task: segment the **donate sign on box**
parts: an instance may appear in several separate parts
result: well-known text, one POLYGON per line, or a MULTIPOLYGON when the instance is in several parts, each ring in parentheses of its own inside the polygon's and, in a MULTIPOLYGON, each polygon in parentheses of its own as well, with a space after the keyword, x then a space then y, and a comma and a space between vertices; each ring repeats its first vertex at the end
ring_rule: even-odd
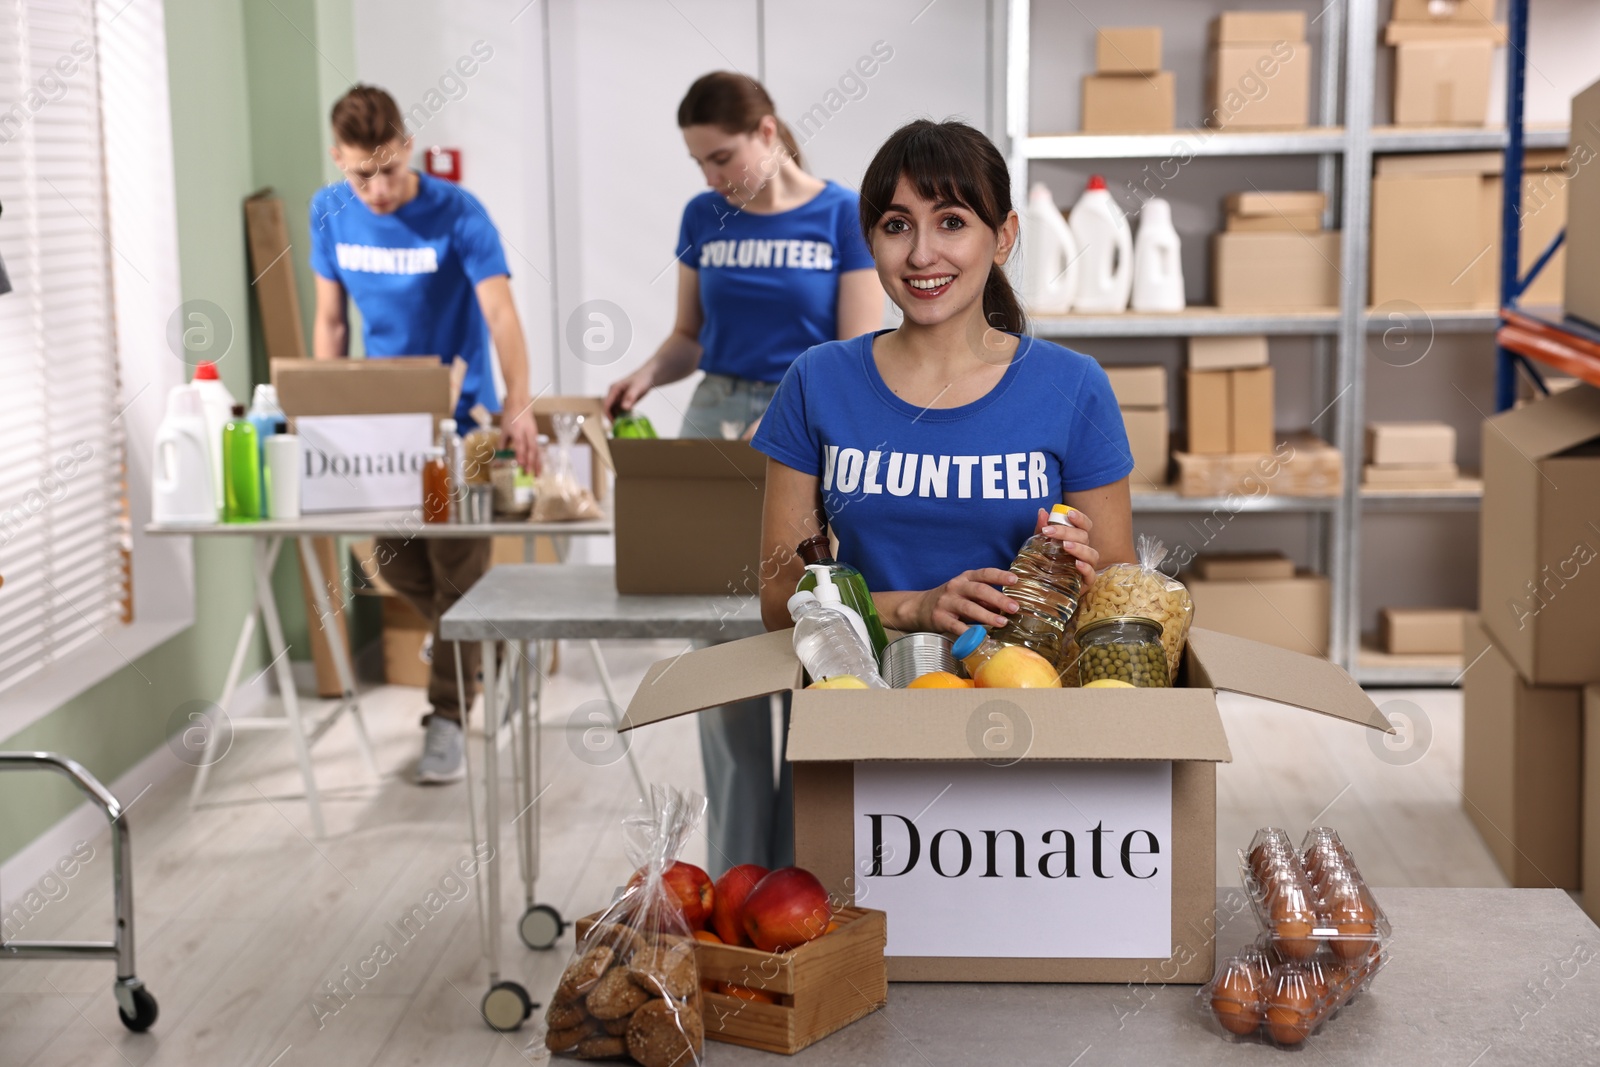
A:
POLYGON ((307 513, 420 508, 422 501, 421 473, 427 450, 432 446, 433 417, 426 413, 302 416, 296 418, 296 430, 302 440, 302 511, 307 513))

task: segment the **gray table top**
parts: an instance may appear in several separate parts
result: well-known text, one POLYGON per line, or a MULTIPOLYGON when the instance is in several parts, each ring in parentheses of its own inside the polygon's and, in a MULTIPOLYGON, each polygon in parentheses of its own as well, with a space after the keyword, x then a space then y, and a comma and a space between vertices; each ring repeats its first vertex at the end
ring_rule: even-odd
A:
POLYGON ((764 632, 757 598, 751 595, 621 595, 616 591, 614 568, 608 565, 556 564, 512 564, 493 567, 440 619, 440 637, 446 640, 637 639, 678 638, 696 640, 732 640, 764 632))
MULTIPOLYGON (((1305 1041, 1302 1064, 1317 1065, 1433 1064, 1466 1067, 1514 1064, 1600 1064, 1600 931, 1562 890, 1377 889, 1377 895, 1393 923, 1392 959, 1372 985, 1305 1041)), ((1045 1065, 1286 1064, 1297 1052, 1227 1037, 1195 1010, 1195 986, 1123 985, 971 985, 891 984, 887 1008, 848 1026, 786 1061, 818 1067, 894 1064, 902 1067, 1045 1065)), ((1240 889, 1219 890, 1219 914, 1232 915, 1217 935, 1220 955, 1232 954, 1258 932, 1240 889)), ((772 1054, 708 1042, 707 1067, 774 1064, 772 1054)))
POLYGON ((532 522, 525 520, 503 520, 485 524, 424 524, 416 509, 322 513, 306 515, 294 520, 267 520, 250 523, 217 523, 200 526, 147 523, 145 532, 152 535, 209 537, 228 536, 333 536, 421 538, 448 538, 506 536, 607 536, 613 533, 614 523, 609 514, 601 520, 577 522, 532 522))

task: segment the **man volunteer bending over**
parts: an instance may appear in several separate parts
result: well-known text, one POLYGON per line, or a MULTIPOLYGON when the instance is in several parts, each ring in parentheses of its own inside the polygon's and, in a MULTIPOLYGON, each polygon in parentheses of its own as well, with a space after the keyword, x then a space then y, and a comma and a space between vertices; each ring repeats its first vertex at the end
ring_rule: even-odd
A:
MULTIPOLYGON (((502 447, 513 448, 522 467, 536 469, 537 434, 530 408, 526 347, 509 285, 508 270, 498 232, 475 197, 454 185, 411 169, 413 145, 395 100, 382 89, 357 84, 332 107, 333 158, 348 180, 320 189, 310 202, 311 264, 316 275, 315 358, 325 360, 348 356, 347 295, 361 314, 367 357, 438 355, 447 365, 460 356, 467 368, 454 418, 464 430, 472 407, 501 411, 488 354, 491 334, 506 386, 502 447)), ((422 719, 428 731, 415 779, 422 783, 455 781, 463 776, 463 721, 479 666, 479 647, 471 641, 460 646, 468 693, 457 692, 453 653, 438 639, 438 618, 488 570, 492 543, 486 538, 378 540, 375 551, 381 575, 434 625, 434 652, 428 692, 431 712, 422 719)))

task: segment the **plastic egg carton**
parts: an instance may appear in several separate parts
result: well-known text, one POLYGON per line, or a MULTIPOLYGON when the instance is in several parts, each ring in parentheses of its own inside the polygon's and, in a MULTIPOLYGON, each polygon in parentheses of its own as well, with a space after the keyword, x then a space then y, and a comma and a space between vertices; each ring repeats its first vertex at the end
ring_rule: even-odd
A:
POLYGON ((1300 848, 1295 848, 1284 831, 1269 827, 1256 832, 1248 852, 1239 852, 1241 880, 1262 931, 1286 958, 1308 960, 1325 948, 1343 960, 1361 959, 1389 944, 1392 927, 1336 831, 1322 826, 1308 831, 1300 848))
POLYGON ((1301 1044, 1364 989, 1387 962, 1387 953, 1375 944, 1365 958, 1347 959, 1325 944, 1307 958, 1287 957, 1270 934, 1264 934, 1236 955, 1221 962, 1214 977, 1196 994, 1196 1008, 1222 1033, 1236 1040, 1266 1043, 1287 1048, 1301 1044))

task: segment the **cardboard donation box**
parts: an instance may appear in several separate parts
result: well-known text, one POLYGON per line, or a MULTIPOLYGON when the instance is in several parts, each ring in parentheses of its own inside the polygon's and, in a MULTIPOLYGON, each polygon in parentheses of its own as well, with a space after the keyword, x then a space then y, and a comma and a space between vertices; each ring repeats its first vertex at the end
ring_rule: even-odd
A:
POLYGON ((1600 389, 1581 384, 1543 400, 1493 416, 1484 425, 1482 450, 1484 489, 1481 510, 1479 591, 1483 626, 1528 682, 1538 685, 1581 685, 1600 678, 1600 500, 1600 389))
MULTIPOLYGON (((620 439, 609 442, 616 473, 616 583, 619 594, 656 594, 756 595, 759 588, 762 511, 766 457, 744 442, 694 439, 620 439)), ((856 454, 840 461, 856 465, 853 472, 840 469, 840 477, 864 478, 865 457, 856 450, 845 450, 856 454)))
POLYGON ((1524 681, 1502 647, 1470 616, 1465 623, 1463 654, 1469 666, 1464 677, 1463 801, 1465 810, 1509 881, 1517 888, 1579 888, 1583 737, 1582 689, 1575 687, 1537 686, 1524 681))
POLYGON ((1307 16, 1300 11, 1228 11, 1213 20, 1210 31, 1211 45, 1208 87, 1208 125, 1230 129, 1306 127, 1309 123, 1310 79, 1310 48, 1304 39, 1307 16))
POLYGON ((1571 266, 1564 281, 1564 308, 1565 314, 1600 327, 1600 172, 1600 92, 1600 82, 1596 82, 1574 97, 1571 108, 1570 156, 1573 160, 1569 185, 1565 251, 1571 266))
MULTIPOLYGON (((991 982, 1203 982, 1212 975, 1215 896, 1216 764, 1232 758, 1214 698, 1217 689, 1249 693, 1386 731, 1389 724, 1347 674, 1328 663, 1206 630, 1192 630, 1180 689, 1123 689, 794 690, 786 756, 794 765, 796 860, 841 898, 888 914, 887 966, 890 981, 991 982)), ((654 665, 636 691, 622 727, 627 730, 732 701, 795 689, 801 677, 789 630, 698 650, 654 665)))

